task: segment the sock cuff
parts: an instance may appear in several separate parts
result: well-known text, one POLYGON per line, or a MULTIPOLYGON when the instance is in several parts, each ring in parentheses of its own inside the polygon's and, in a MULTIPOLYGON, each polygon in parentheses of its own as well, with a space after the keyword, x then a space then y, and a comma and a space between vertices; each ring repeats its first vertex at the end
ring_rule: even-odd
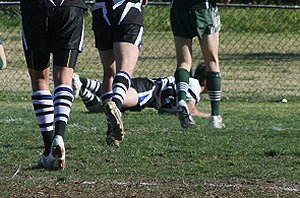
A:
POLYGON ((71 86, 63 84, 59 84, 61 85, 56 86, 54 90, 54 95, 58 92, 64 91, 68 92, 73 95, 73 90, 71 86))

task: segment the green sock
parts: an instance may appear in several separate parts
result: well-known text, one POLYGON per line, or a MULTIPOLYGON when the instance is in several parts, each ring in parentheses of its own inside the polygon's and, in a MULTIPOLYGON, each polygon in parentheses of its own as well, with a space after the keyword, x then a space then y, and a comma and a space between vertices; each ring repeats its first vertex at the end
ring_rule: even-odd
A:
POLYGON ((207 89, 208 93, 211 103, 211 115, 214 116, 220 115, 220 110, 221 92, 221 76, 220 72, 207 72, 207 89))
POLYGON ((186 101, 187 97, 186 96, 187 91, 188 91, 189 80, 190 74, 189 76, 189 71, 183 68, 177 68, 175 72, 175 76, 176 88, 178 101, 182 100, 186 101))

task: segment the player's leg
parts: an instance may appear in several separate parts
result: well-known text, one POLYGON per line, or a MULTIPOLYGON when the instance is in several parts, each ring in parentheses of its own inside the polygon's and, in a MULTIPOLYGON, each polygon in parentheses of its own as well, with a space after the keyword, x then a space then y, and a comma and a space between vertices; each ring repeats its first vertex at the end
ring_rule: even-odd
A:
MULTIPOLYGON (((55 131, 55 135, 60 135, 64 140, 65 136, 65 129, 68 122, 69 116, 71 109, 72 103, 74 99, 72 87, 72 80, 73 68, 70 68, 63 66, 54 65, 53 69, 54 91, 54 99, 55 131)), ((55 53, 54 56, 56 55, 55 53)))
POLYGON ((52 38, 51 47, 53 55, 53 66, 54 94, 54 130, 55 135, 52 142, 51 152, 54 158, 54 167, 63 170, 65 166, 65 149, 64 145, 66 128, 68 121, 74 96, 72 88, 72 79, 73 73, 79 53, 83 50, 83 28, 84 10, 76 7, 63 7, 56 10, 52 20, 56 21, 51 28, 52 28, 52 38))
POLYGON ((116 66, 117 70, 116 74, 113 78, 112 87, 112 94, 111 100, 104 104, 104 108, 109 118, 112 128, 113 136, 117 141, 121 141, 123 138, 125 133, 122 118, 121 109, 123 105, 127 92, 131 84, 131 76, 134 70, 137 61, 138 55, 138 47, 130 43, 122 42, 114 43, 114 53, 116 61, 116 66))
POLYGON ((181 127, 186 128, 190 126, 195 124, 194 120, 190 114, 186 101, 187 97, 186 96, 188 89, 191 65, 192 65, 192 39, 188 38, 190 39, 174 36, 176 52, 177 62, 177 67, 175 73, 176 90, 177 96, 178 105, 177 110, 177 114, 180 121, 181 127))
POLYGON ((102 83, 98 81, 91 79, 80 76, 79 77, 81 84, 82 82, 82 87, 89 90, 92 93, 99 97, 101 97, 101 89, 102 83))
POLYGON ((211 103, 211 112, 210 127, 215 128, 221 128, 223 127, 222 118, 220 115, 220 111, 221 91, 221 75, 220 71, 218 55, 219 37, 219 33, 217 32, 203 37, 200 42, 201 44, 202 51, 206 66, 206 70, 207 92, 209 96, 211 103))
POLYGON ((79 74, 73 73, 72 80, 72 86, 75 98, 76 98, 76 96, 75 92, 78 91, 78 95, 79 95, 86 108, 92 113, 96 113, 103 112, 103 110, 102 103, 100 99, 101 95, 101 88, 102 84, 100 82, 77 75, 79 74))
POLYGON ((130 43, 122 42, 116 42, 114 45, 116 61, 116 64, 117 72, 114 78, 112 88, 113 93, 113 97, 112 99, 116 104, 116 106, 120 109, 121 109, 128 90, 131 85, 131 77, 134 71, 138 58, 139 54, 139 50, 138 47, 130 43))
POLYGON ((116 71, 115 59, 113 49, 108 49, 110 50, 103 50, 99 51, 101 62, 103 66, 103 75, 101 91, 101 99, 104 105, 105 104, 112 99, 112 87, 113 81, 116 71))
POLYGON ((190 39, 175 36, 174 38, 176 51, 177 65, 177 67, 175 73, 175 77, 177 93, 178 101, 182 100, 186 101, 186 94, 188 90, 189 80, 190 75, 189 73, 191 68, 192 62, 192 40, 190 39))
POLYGON ((186 102, 186 94, 188 90, 189 80, 190 75, 189 75, 192 64, 192 39, 195 35, 194 27, 190 26, 194 21, 193 11, 188 10, 184 10, 172 7, 171 9, 170 18, 172 30, 174 37, 176 52, 177 63, 177 67, 174 75, 175 77, 177 97, 178 106, 177 109, 177 114, 180 121, 181 127, 186 128, 195 124, 195 123, 189 112, 186 102))
POLYGON ((112 47, 112 43, 111 42, 106 45, 109 45, 108 50, 99 50, 100 57, 103 68, 103 77, 101 90, 102 96, 101 94, 101 99, 105 115, 105 118, 107 123, 107 127, 106 136, 107 134, 106 142, 110 145, 114 146, 118 146, 118 142, 114 139, 113 134, 113 130, 109 114, 105 108, 105 107, 108 108, 108 103, 110 103, 113 95, 112 92, 112 86, 113 80, 115 73, 115 59, 112 47))
MULTIPOLYGON (((165 90, 163 86, 168 85, 165 85, 170 83, 166 81, 164 77, 164 82, 161 82, 162 78, 158 78, 152 79, 145 77, 137 77, 131 79, 131 86, 128 90, 125 100, 123 104, 123 111, 127 110, 134 111, 140 111, 147 107, 152 108, 154 108, 158 110, 162 106, 165 101, 169 101, 171 100, 167 99, 169 96, 173 98, 173 90, 168 90, 165 94, 161 91, 165 90), (172 96, 168 95, 168 93, 172 94, 172 96)), ((173 88, 167 87, 171 89, 173 88)), ((171 87, 173 87, 172 84, 171 87)))
POLYGON ((122 108, 123 109, 129 109, 137 106, 139 101, 138 94, 136 90, 134 88, 130 87, 128 90, 127 94, 124 100, 124 102, 122 108))
MULTIPOLYGON (((115 106, 114 110, 117 116, 121 109, 126 95, 131 83, 131 78, 135 68, 139 54, 139 48, 141 47, 141 43, 143 32, 143 8, 141 2, 132 3, 128 3, 126 1, 123 3, 119 3, 114 4, 113 13, 117 19, 115 24, 117 24, 115 28, 114 35, 114 51, 116 62, 116 74, 113 81, 112 89, 113 93, 112 102, 113 106, 115 106)), ((115 120, 119 120, 116 122, 112 121, 113 131, 114 135, 117 140, 122 140, 125 132, 123 126, 121 117, 115 116, 115 120)))
POLYGON ((32 90, 32 102, 35 113, 40 129, 43 138, 44 146, 44 151, 42 155, 47 156, 50 154, 52 138, 53 138, 53 131, 54 111, 52 95, 49 89, 49 77, 50 69, 48 68, 41 70, 35 70, 31 68, 28 68, 31 80, 32 90))
POLYGON ((81 99, 83 102, 85 106, 89 111, 89 112, 93 113, 97 113, 104 112, 103 106, 100 98, 96 95, 92 93, 92 92, 85 88, 82 88, 81 91, 80 95, 81 99))
MULTIPOLYGON (((53 166, 56 168, 63 170, 65 166, 65 144, 64 146, 65 138, 65 133, 66 127, 68 122, 72 104, 74 97, 72 88, 71 83, 72 85, 72 80, 73 68, 69 68, 62 66, 54 65, 53 69, 54 91, 54 99, 53 97, 54 105, 54 126, 55 132, 54 137, 52 143, 51 153, 55 159, 53 166)), ((54 58, 56 55, 54 52, 54 58)))
POLYGON ((22 14, 22 28, 23 32, 22 36, 23 46, 26 61, 31 81, 32 91, 32 102, 34 110, 43 140, 44 144, 44 151, 41 157, 39 162, 39 166, 44 168, 51 169, 53 160, 50 154, 51 150, 51 145, 54 132, 53 124, 54 120, 54 113, 53 100, 52 95, 49 89, 49 72, 50 74, 49 63, 50 55, 48 38, 45 26, 48 25, 45 23, 46 19, 46 15, 41 13, 41 15, 24 12, 22 14))
MULTIPOLYGON (((105 6, 107 5, 103 2, 99 3, 95 3, 92 13, 92 17, 93 23, 92 23, 95 39, 95 45, 99 52, 100 57, 103 68, 103 75, 101 91, 101 99, 103 106, 107 106, 107 103, 111 101, 112 95, 112 86, 113 78, 115 74, 115 59, 113 49, 113 32, 112 23, 108 17, 107 13, 112 11, 112 8, 105 6)), ((106 132, 107 137, 106 140, 109 145, 114 145, 114 143, 119 144, 115 140, 112 134, 112 129, 110 120, 107 112, 104 110, 108 129, 106 132)))
POLYGON ((106 111, 109 115, 113 130, 113 134, 116 140, 121 141, 125 133, 122 118, 121 109, 123 105, 125 97, 129 88, 131 84, 131 77, 133 73, 138 59, 139 53, 139 49, 143 32, 143 28, 141 25, 131 24, 126 24, 118 26, 118 31, 114 31, 114 37, 115 41, 113 45, 114 50, 114 54, 116 62, 116 74, 113 79, 112 88, 112 98, 110 102, 105 107, 106 111))

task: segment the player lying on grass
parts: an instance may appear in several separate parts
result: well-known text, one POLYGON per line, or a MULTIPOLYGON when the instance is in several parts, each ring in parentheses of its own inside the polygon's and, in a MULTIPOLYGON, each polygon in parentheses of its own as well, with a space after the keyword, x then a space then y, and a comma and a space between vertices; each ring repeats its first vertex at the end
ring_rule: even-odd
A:
MULTIPOLYGON (((159 112, 176 113, 176 99, 175 101, 176 87, 173 76, 165 76, 167 77, 151 78, 140 77, 132 78, 133 82, 126 97, 122 109, 122 113, 127 110, 136 111, 141 111, 147 107, 157 109, 159 112)), ((74 93, 76 98, 79 96, 88 110, 92 113, 104 112, 104 110, 100 99, 101 95, 100 91, 102 86, 101 82, 94 80, 85 78, 77 74, 73 74, 73 84, 72 82, 74 93)), ((192 115, 194 116, 209 117, 210 114, 198 111, 196 105, 200 100, 201 94, 206 92, 205 68, 203 64, 200 64, 196 69, 189 85, 188 98, 188 105, 192 115)))
MULTIPOLYGON (((132 83, 125 98, 121 111, 123 112, 127 110, 136 111, 140 111, 146 108, 154 108, 161 112, 176 113, 177 108, 175 79, 172 75, 167 77, 151 78, 144 78, 140 77, 136 78, 132 78, 132 83)), ((100 98, 101 98, 100 92, 102 84, 100 82, 82 77, 77 74, 73 74, 73 89, 76 97, 80 96, 80 97, 87 109, 91 112, 95 113, 104 111, 100 98)), ((192 116, 210 117, 210 114, 198 111, 196 105, 199 101, 202 93, 206 92, 205 68, 204 64, 200 64, 196 69, 193 75, 190 79, 187 96, 187 105, 192 116)), ((108 130, 108 136, 110 136, 110 130, 108 130)), ((112 143, 107 141, 108 145, 112 143)))

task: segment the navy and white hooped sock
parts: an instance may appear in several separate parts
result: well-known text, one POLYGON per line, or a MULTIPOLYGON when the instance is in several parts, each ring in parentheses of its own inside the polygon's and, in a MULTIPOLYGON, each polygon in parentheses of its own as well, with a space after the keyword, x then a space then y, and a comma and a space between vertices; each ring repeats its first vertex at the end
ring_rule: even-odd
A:
POLYGON ((95 95, 89 90, 85 88, 81 89, 81 95, 80 93, 81 99, 86 107, 90 112, 100 112, 100 109, 102 105, 102 101, 101 103, 100 98, 95 95))
POLYGON ((72 88, 72 87, 62 84, 55 87, 54 96, 54 119, 55 131, 55 135, 60 135, 64 138, 65 129, 68 122, 71 109, 72 103, 74 99, 72 88))
POLYGON ((122 106, 128 90, 131 84, 131 78, 127 72, 123 71, 119 71, 115 76, 113 82, 112 88, 113 94, 112 100, 115 102, 117 107, 121 110, 122 106))
POLYGON ((113 95, 113 92, 106 92, 102 94, 101 99, 102 103, 105 104, 112 99, 113 95))
POLYGON ((80 77, 80 81, 82 82, 82 87, 83 87, 87 89, 98 96, 101 96, 101 83, 95 80, 84 78, 85 77, 80 77))
POLYGON ((40 90, 36 91, 32 91, 32 102, 36 117, 39 125, 40 131, 42 135, 45 148, 43 155, 47 156, 50 153, 52 140, 53 138, 53 134, 54 126, 53 128, 54 116, 54 111, 53 100, 51 92, 48 90, 40 90))

